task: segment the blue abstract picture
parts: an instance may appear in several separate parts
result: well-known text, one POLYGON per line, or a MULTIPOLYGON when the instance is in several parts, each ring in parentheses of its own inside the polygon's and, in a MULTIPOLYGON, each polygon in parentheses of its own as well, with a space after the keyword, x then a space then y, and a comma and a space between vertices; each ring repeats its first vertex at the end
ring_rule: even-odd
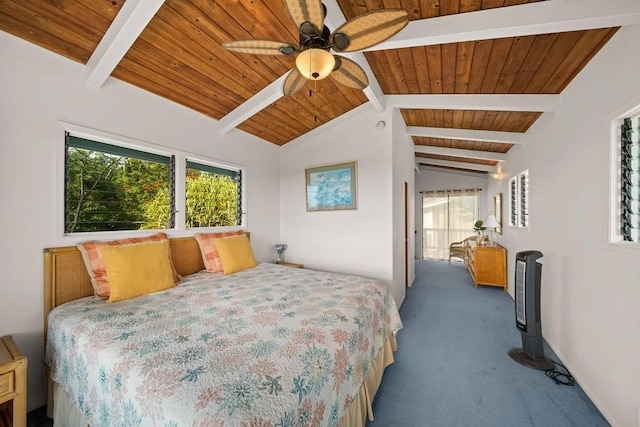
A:
POLYGON ((306 169, 307 211, 356 209, 356 166, 355 162, 351 162, 306 169))

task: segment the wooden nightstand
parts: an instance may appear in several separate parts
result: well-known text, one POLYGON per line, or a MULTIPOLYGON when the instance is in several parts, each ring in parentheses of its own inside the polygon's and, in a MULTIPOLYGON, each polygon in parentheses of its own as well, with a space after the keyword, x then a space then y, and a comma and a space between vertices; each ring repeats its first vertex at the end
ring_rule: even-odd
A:
POLYGON ((11 336, 5 336, 0 339, 0 426, 17 427, 25 427, 27 419, 27 384, 26 380, 27 374, 27 358, 23 356, 18 348, 15 344, 11 336))
POLYGON ((282 263, 279 263, 279 265, 281 265, 296 268, 304 268, 304 265, 302 264, 286 262, 282 263))

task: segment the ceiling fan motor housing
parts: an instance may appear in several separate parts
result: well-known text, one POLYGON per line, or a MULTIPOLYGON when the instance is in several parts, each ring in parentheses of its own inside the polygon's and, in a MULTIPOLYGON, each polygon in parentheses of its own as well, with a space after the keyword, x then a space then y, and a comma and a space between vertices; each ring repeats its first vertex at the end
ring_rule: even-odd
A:
POLYGON ((309 36, 305 35, 302 31, 302 27, 306 24, 310 25, 314 27, 313 24, 306 23, 301 26, 300 37, 300 52, 312 48, 316 48, 323 49, 329 51, 331 47, 329 43, 330 35, 330 31, 327 26, 323 26, 323 30, 321 34, 318 30, 315 36, 309 36))

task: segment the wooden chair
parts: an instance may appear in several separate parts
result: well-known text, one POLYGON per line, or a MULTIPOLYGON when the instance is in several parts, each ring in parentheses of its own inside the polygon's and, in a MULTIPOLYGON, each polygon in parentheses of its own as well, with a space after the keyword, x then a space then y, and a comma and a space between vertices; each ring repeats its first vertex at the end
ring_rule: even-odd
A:
POLYGON ((459 242, 454 242, 450 244, 449 251, 449 265, 451 262, 451 258, 454 257, 460 258, 464 261, 465 259, 466 247, 469 240, 476 240, 478 236, 471 236, 459 242))

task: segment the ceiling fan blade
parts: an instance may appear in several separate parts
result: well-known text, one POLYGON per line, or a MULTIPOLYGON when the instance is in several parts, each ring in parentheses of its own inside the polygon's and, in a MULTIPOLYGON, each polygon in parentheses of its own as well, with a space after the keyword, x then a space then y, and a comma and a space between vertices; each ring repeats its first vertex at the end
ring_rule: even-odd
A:
POLYGON ((329 76, 331 78, 338 83, 350 88, 362 90, 368 86, 368 79, 364 70, 354 61, 345 57, 334 55, 336 62, 336 67, 329 76))
POLYGON ((365 49, 381 42, 391 37, 400 31, 408 24, 409 20, 407 11, 403 9, 388 9, 373 11, 360 15, 346 22, 334 30, 331 36, 334 50, 341 52, 350 52, 365 49))
POLYGON ((321 0, 285 0, 286 7, 292 20, 299 29, 301 34, 306 37, 316 37, 322 35, 324 24, 324 17, 323 6, 321 0))
POLYGON ((265 40, 242 40, 238 41, 225 42, 222 46, 226 49, 230 51, 242 53, 268 55, 292 55, 298 51, 298 47, 284 42, 265 40))
POLYGON ((294 67, 289 74, 285 80, 283 87, 283 92, 285 96, 291 96, 301 89, 306 83, 307 79, 294 67))

